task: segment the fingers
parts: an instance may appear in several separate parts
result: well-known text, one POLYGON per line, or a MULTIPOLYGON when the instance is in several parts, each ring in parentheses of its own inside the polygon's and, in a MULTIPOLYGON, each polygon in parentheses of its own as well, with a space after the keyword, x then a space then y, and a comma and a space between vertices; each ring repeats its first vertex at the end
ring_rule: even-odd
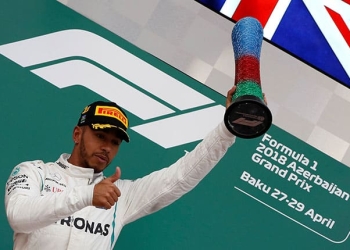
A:
POLYGON ((118 187, 117 188, 114 184, 113 188, 114 188, 112 193, 111 191, 111 194, 114 198, 115 202, 116 201, 119 199, 117 198, 121 196, 121 192, 118 187))
POLYGON ((115 173, 111 176, 107 178, 106 178, 99 183, 95 185, 94 190, 92 204, 94 206, 102 208, 109 209, 116 203, 121 195, 121 191, 119 189, 114 183, 119 179, 121 175, 121 171, 119 167, 117 167, 115 173))
POLYGON ((108 179, 112 182, 114 183, 115 182, 119 179, 120 179, 121 175, 121 169, 118 167, 116 167, 116 172, 111 176, 106 179, 108 179))
POLYGON ((106 202, 103 207, 107 208, 108 209, 114 205, 118 200, 121 195, 121 193, 119 189, 115 186, 113 188, 107 192, 105 198, 106 196, 106 202))
POLYGON ((265 93, 263 93, 263 99, 266 105, 268 105, 265 93))
POLYGON ((93 205, 97 207, 105 208, 106 209, 110 209, 118 200, 121 195, 121 193, 119 189, 112 183, 111 183, 105 179, 105 180, 95 186, 94 190, 93 201, 93 205))
POLYGON ((104 207, 107 208, 108 208, 108 205, 112 206, 117 202, 119 197, 120 197, 120 192, 118 188, 116 188, 107 194, 110 194, 106 196, 106 200, 107 202, 104 207))
POLYGON ((103 206, 104 208, 109 209, 117 202, 111 197, 106 197, 106 201, 103 206))
POLYGON ((232 98, 236 89, 236 86, 234 86, 227 92, 226 103, 226 108, 227 108, 231 105, 232 101, 232 98))
MULTIPOLYGON (((234 86, 227 92, 226 103, 226 109, 230 106, 232 102, 232 98, 236 90, 236 86, 234 86)), ((263 93, 263 99, 266 105, 268 104, 267 101, 267 99, 265 93, 263 93)))
POLYGON ((116 180, 120 179, 121 175, 121 171, 120 167, 116 167, 116 171, 115 175, 116 179, 115 181, 118 181, 116 180))

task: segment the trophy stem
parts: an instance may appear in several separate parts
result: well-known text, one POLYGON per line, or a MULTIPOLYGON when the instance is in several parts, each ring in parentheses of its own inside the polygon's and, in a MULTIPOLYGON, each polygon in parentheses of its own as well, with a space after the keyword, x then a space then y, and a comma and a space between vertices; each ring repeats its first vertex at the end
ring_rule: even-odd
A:
POLYGON ((272 114, 265 104, 261 87, 260 72, 260 54, 263 37, 263 29, 259 21, 254 18, 246 17, 237 22, 232 32, 232 42, 235 58, 235 66, 236 70, 235 79, 236 90, 232 99, 233 103, 228 107, 225 113, 224 120, 226 126, 230 132, 239 137, 244 138, 254 138, 263 134, 268 130, 272 123, 272 114))

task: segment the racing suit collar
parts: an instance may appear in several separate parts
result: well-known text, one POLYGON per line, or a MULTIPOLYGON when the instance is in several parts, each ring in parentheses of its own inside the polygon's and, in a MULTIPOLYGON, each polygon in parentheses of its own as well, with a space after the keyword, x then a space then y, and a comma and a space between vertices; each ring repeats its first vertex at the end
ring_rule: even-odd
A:
POLYGON ((94 173, 94 169, 80 167, 69 163, 68 160, 70 156, 70 154, 64 153, 59 158, 56 162, 56 163, 64 172, 73 177, 84 178, 88 178, 90 183, 94 182, 97 178, 102 177, 103 177, 103 173, 94 173))

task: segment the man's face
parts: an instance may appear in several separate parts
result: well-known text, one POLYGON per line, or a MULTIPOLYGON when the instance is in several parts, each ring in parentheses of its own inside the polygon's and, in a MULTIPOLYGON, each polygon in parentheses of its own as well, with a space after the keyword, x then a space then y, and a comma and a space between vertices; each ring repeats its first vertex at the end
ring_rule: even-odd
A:
POLYGON ((75 128, 81 130, 77 145, 78 153, 79 158, 78 162, 79 166, 89 168, 93 168, 96 173, 103 171, 111 162, 114 158, 118 152, 120 145, 122 141, 116 134, 114 130, 110 129, 102 130, 93 130, 87 126, 79 127, 75 128))

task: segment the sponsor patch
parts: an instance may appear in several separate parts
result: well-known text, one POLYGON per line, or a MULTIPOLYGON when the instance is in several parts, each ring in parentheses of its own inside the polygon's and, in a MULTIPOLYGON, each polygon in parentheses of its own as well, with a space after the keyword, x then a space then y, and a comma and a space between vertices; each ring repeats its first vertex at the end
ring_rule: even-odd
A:
POLYGON ((116 119, 123 123, 125 127, 128 127, 128 121, 126 117, 119 109, 115 107, 105 106, 96 106, 95 115, 98 116, 102 116, 111 117, 116 119))

